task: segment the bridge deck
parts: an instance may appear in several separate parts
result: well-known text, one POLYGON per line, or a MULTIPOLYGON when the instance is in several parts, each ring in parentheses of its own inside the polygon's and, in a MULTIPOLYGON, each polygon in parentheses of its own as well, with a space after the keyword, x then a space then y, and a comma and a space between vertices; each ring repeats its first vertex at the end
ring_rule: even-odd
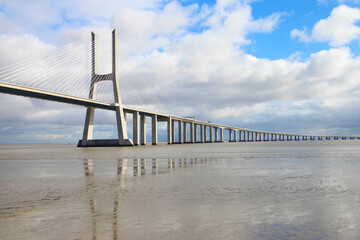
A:
MULTIPOLYGON (((110 103, 68 95, 53 92, 44 90, 36 89, 30 87, 22 86, 17 85, 8 83, 0 82, 0 92, 8 94, 16 95, 52 101, 60 102, 70 104, 78 105, 86 107, 92 107, 100 109, 110 110, 115 111, 115 104, 110 103)), ((152 116, 157 115, 157 121, 168 121, 170 117, 172 120, 201 125, 207 126, 215 128, 227 129, 237 131, 245 131, 254 133, 271 134, 290 136, 303 137, 314 137, 314 135, 308 135, 294 134, 274 132, 268 132, 235 127, 212 123, 181 117, 170 115, 144 110, 124 106, 123 109, 125 113, 134 113, 138 112, 139 114, 151 117, 152 116)), ((336 136, 316 135, 316 137, 321 137, 342 138, 342 136, 336 136)), ((352 138, 359 138, 357 135, 352 138)), ((346 138, 351 138, 352 136, 348 136, 346 138)))

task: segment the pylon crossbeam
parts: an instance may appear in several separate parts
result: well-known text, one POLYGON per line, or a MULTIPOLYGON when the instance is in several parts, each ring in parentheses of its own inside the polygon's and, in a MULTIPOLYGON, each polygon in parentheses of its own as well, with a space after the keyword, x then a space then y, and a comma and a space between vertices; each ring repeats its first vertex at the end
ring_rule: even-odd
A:
POLYGON ((113 75, 112 73, 110 74, 102 74, 104 75, 95 74, 93 77, 94 80, 92 81, 97 82, 109 80, 112 81, 113 79, 113 75))

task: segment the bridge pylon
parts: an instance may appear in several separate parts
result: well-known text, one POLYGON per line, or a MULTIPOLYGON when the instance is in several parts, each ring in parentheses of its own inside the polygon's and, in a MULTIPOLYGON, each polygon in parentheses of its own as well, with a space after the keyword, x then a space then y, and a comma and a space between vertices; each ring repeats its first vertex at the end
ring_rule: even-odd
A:
POLYGON ((108 74, 103 74, 101 75, 96 73, 96 36, 92 31, 91 36, 91 45, 91 60, 92 70, 90 87, 89 94, 89 98, 95 100, 96 98, 96 92, 97 84, 101 81, 113 81, 114 103, 116 116, 116 120, 118 135, 118 139, 93 139, 93 131, 95 107, 87 107, 87 109, 84 127, 83 135, 82 139, 78 143, 78 147, 106 146, 134 146, 133 142, 128 138, 125 119, 119 86, 117 79, 117 33, 115 28, 112 33, 112 72, 108 74))

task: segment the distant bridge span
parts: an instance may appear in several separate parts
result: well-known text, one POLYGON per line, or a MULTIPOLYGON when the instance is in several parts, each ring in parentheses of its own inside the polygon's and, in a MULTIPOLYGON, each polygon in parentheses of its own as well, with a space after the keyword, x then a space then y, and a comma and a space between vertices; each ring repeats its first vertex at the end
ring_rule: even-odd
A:
POLYGON ((112 41, 113 48, 112 55, 112 73, 103 75, 96 74, 96 65, 95 34, 92 33, 92 76, 89 94, 89 98, 83 98, 30 87, 13 84, 0 81, 0 92, 3 93, 28 97, 82 106, 87 108, 83 137, 79 142, 78 146, 84 147, 95 146, 121 146, 146 145, 146 124, 145 117, 151 117, 152 145, 158 144, 157 127, 157 122, 167 122, 167 136, 169 144, 182 143, 201 143, 224 142, 224 130, 227 130, 229 135, 229 142, 279 141, 328 140, 351 139, 360 139, 360 136, 333 136, 305 135, 282 133, 260 131, 223 125, 170 115, 127 107, 122 105, 116 71, 116 32, 114 29, 112 41), (94 112, 95 108, 115 111, 116 115, 118 135, 117 139, 92 139, 94 112), (101 81, 112 81, 114 94, 114 104, 96 100, 96 84, 101 81), (128 139, 126 125, 126 114, 133 114, 133 139, 128 139), (175 139, 175 126, 177 126, 177 139, 175 139))
MULTIPOLYGON (((360 139, 358 136, 326 136, 304 135, 284 133, 267 132, 229 126, 201 121, 193 119, 170 115, 123 106, 124 113, 133 114, 133 141, 134 145, 146 144, 145 120, 144 116, 151 117, 152 121, 152 144, 157 145, 157 137, 156 122, 168 122, 168 143, 186 143, 223 142, 223 130, 229 131, 229 142, 236 142, 272 141, 328 140, 353 139, 360 139), (178 122, 178 138, 175 142, 175 122, 178 122), (190 136, 187 136, 187 127, 190 127, 190 136), (141 124, 140 125, 141 131, 139 131, 139 116, 141 124)), ((0 92, 8 94, 28 97, 82 106, 115 111, 115 104, 108 103, 91 99, 82 98, 33 88, 0 82, 0 92)), ((93 146, 103 146, 106 141, 118 145, 112 140, 94 140, 93 146)))

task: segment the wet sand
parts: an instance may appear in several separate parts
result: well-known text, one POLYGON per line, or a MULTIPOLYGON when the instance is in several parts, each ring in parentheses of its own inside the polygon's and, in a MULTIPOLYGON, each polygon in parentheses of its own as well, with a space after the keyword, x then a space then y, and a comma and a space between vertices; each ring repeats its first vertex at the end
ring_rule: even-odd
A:
POLYGON ((159 146, 148 146, 136 148, 105 148, 79 149, 72 145, 0 145, 0 239, 360 239, 360 141, 345 141, 262 143, 237 143, 159 146))

